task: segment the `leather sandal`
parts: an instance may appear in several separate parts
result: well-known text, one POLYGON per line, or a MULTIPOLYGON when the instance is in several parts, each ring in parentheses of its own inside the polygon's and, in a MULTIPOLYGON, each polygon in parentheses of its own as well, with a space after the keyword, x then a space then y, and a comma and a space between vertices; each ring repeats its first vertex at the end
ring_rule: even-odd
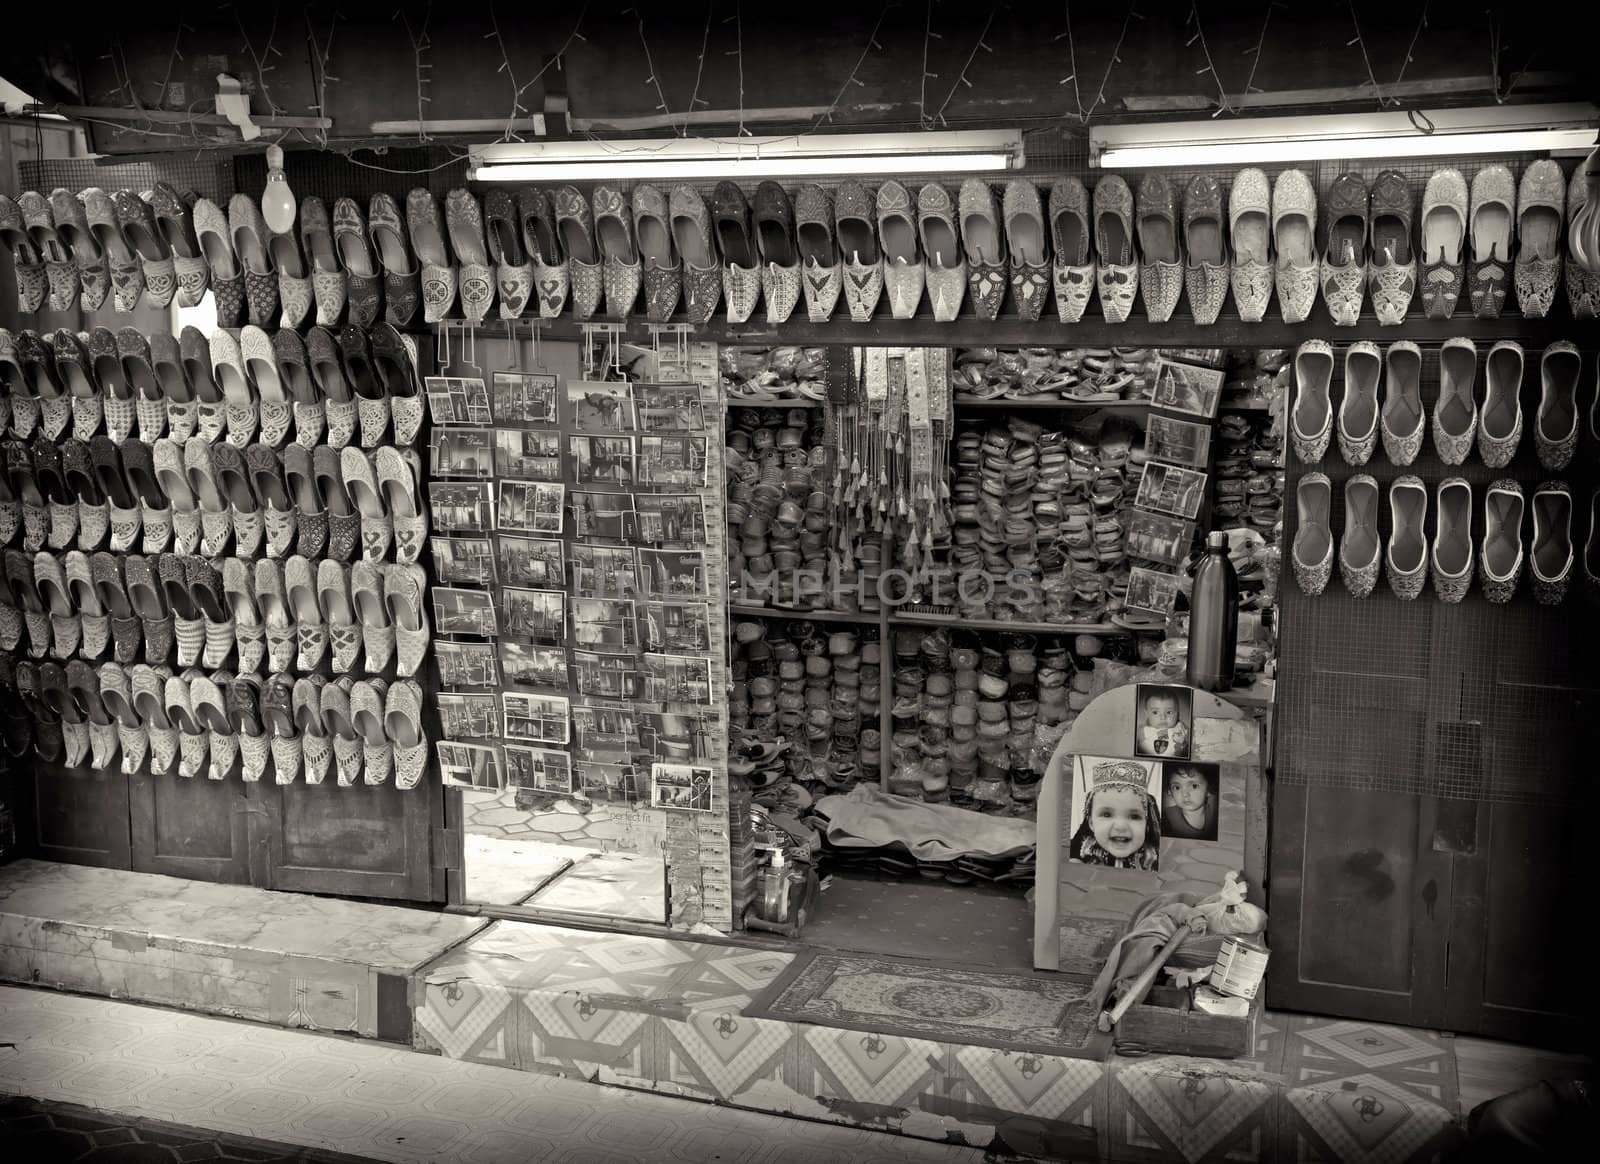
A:
POLYGON ((768 180, 758 186, 753 208, 754 233, 761 266, 761 287, 766 306, 766 317, 769 324, 780 324, 788 320, 800 296, 801 284, 800 260, 795 244, 795 212, 787 193, 779 183, 768 180))
POLYGON ((1276 257, 1274 277, 1282 319, 1287 323, 1299 323, 1308 318, 1317 291, 1318 263, 1314 247, 1317 213, 1315 190, 1303 170, 1292 169, 1281 172, 1274 180, 1272 194, 1272 235, 1276 257))
POLYGON ((57 230, 50 201, 36 191, 26 191, 16 200, 26 228, 35 249, 43 258, 49 290, 48 305, 52 311, 68 311, 77 304, 79 297, 78 268, 57 230))
POLYGON ((847 181, 836 190, 834 205, 836 231, 844 270, 843 291, 852 320, 856 322, 868 322, 875 312, 883 291, 883 267, 874 218, 875 196, 859 182, 847 181))
POLYGON ((335 243, 330 216, 322 199, 312 196, 300 202, 300 247, 309 260, 316 324, 324 326, 337 326, 344 312, 347 294, 345 274, 339 262, 339 250, 335 243))
POLYGON ((591 320, 597 311, 603 290, 603 278, 599 253, 596 246, 590 203, 576 187, 564 185, 555 192, 552 203, 556 232, 562 252, 566 257, 574 318, 583 321, 591 320))
MULTIPOLYGON (((367 222, 371 245, 384 269, 384 285, 385 319, 396 327, 404 327, 414 318, 422 293, 418 264, 413 254, 405 223, 393 198, 383 193, 373 194, 369 205, 367 222)), ((357 322, 353 312, 348 326, 357 322)))
POLYGON ((843 288, 843 267, 834 233, 835 214, 832 198, 820 185, 809 183, 800 188, 795 198, 796 246, 801 266, 802 284, 809 322, 826 322, 830 320, 843 288))
MULTIPOLYGON (((165 182, 156 182, 149 201, 157 231, 171 253, 176 286, 175 293, 179 307, 190 308, 198 306, 206 293, 210 279, 209 267, 201 249, 195 227, 192 209, 174 187, 165 182)), ((149 281, 149 269, 147 265, 146 276, 149 281)))
POLYGON ((29 234, 20 208, 16 202, 8 196, 0 194, 0 244, 11 257, 15 279, 18 309, 21 313, 31 314, 41 309, 49 290, 49 283, 42 259, 29 234))
POLYGON ((90 227, 85 207, 80 196, 64 188, 57 188, 51 192, 50 204, 58 235, 69 251, 77 268, 77 275, 80 286, 79 305, 84 312, 99 311, 110 292, 110 279, 107 255, 90 227))
POLYGON ((521 233, 517 213, 511 194, 503 188, 494 188, 485 195, 484 208, 486 239, 489 256, 494 265, 494 273, 499 299, 499 318, 510 320, 520 318, 533 295, 534 280, 532 263, 521 242, 521 233))
POLYGON ((209 272, 209 281, 214 300, 218 328, 236 328, 243 322, 245 310, 244 272, 234 249, 232 232, 221 207, 207 199, 201 198, 194 203, 193 212, 196 235, 209 272))
POLYGON ((152 205, 131 190, 121 189, 112 195, 112 204, 124 236, 138 257, 144 280, 144 294, 150 305, 157 308, 167 308, 177 292, 177 277, 171 250, 157 224, 152 205))
POLYGON ((1176 194, 1169 179, 1164 174, 1152 173, 1141 178, 1136 205, 1138 242, 1141 256, 1140 281, 1147 319, 1154 323, 1166 323, 1170 318, 1183 289, 1183 256, 1181 251, 1176 194))
POLYGON ((379 269, 379 262, 360 205, 351 198, 338 198, 334 205, 332 223, 333 240, 345 276, 345 298, 349 322, 359 327, 369 327, 379 319, 382 313, 385 276, 379 269))
POLYGON ((229 200, 228 217, 230 237, 239 259, 243 274, 248 323, 261 327, 269 326, 279 313, 279 279, 268 243, 271 236, 256 202, 246 194, 238 193, 229 200))
POLYGON ((1346 172, 1335 179, 1327 194, 1325 209, 1329 220, 1327 240, 1321 263, 1320 280, 1324 302, 1335 326, 1354 326, 1359 320, 1369 274, 1368 234, 1371 211, 1371 199, 1365 180, 1358 173, 1346 172))
POLYGON ((556 224, 554 208, 550 195, 541 190, 532 187, 518 193, 518 213, 522 231, 522 240, 532 262, 534 284, 540 318, 559 318, 566 305, 570 281, 568 262, 556 224))
POLYGON ((909 319, 914 317, 920 304, 925 282, 925 269, 919 247, 915 219, 916 210, 906 186, 892 179, 879 187, 876 200, 876 216, 882 252, 883 282, 893 318, 909 319))
POLYGON ((617 189, 602 185, 594 190, 592 198, 594 228, 602 263, 602 283, 607 316, 613 319, 624 320, 632 310, 640 289, 642 273, 639 257, 633 238, 632 211, 627 197, 617 189))

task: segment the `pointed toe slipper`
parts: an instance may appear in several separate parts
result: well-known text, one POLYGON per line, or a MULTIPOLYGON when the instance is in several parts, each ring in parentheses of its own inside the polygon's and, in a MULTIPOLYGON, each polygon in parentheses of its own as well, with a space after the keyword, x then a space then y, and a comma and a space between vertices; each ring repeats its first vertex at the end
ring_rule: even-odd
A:
POLYGON ((808 320, 815 323, 829 321, 842 293, 843 269, 834 232, 835 211, 831 196, 820 185, 810 183, 801 187, 795 198, 796 246, 801 266, 802 288, 805 298, 808 320))
POLYGON ((603 292, 607 317, 617 320, 625 320, 634 307, 643 280, 638 250, 634 245, 632 213, 627 196, 616 188, 602 185, 594 190, 592 200, 594 231, 601 256, 603 292))
POLYGON ((836 232, 843 268, 843 291, 851 319, 856 322, 867 322, 873 317, 883 292, 883 280, 880 249, 874 224, 875 195, 859 182, 847 181, 836 190, 834 206, 836 232))
POLYGON ((379 193, 372 196, 369 205, 367 222, 371 246, 383 268, 384 319, 398 327, 407 326, 415 316, 422 294, 418 264, 412 250, 406 223, 395 200, 387 194, 379 193))
POLYGON ((1132 222, 1134 206, 1132 193, 1123 177, 1114 174, 1102 177, 1096 185, 1093 194, 1094 235, 1097 257, 1097 288, 1103 318, 1109 323, 1121 323, 1127 320, 1138 291, 1140 269, 1135 248, 1132 222))
POLYGON ((518 192, 517 211, 522 233, 522 242, 532 264, 534 285, 539 317, 549 319, 559 318, 567 305, 570 283, 568 261, 556 223, 554 204, 550 195, 539 188, 528 188, 518 192))
POLYGON ((555 192, 552 201, 555 228, 561 252, 566 256, 570 286, 570 296, 574 318, 583 321, 592 319, 597 312, 603 291, 603 278, 600 255, 596 242, 590 202, 575 186, 564 185, 555 192))
POLYGON ((1053 183, 1049 195, 1049 210, 1053 256, 1052 281, 1059 321, 1065 323, 1080 322, 1097 282, 1097 274, 1091 246, 1092 234, 1089 227, 1090 206, 1087 192, 1079 178, 1063 178, 1053 183))
POLYGON ((487 250, 493 267, 500 318, 510 320, 521 318, 533 294, 533 266, 523 245, 515 205, 510 193, 502 188, 489 190, 484 199, 484 214, 487 250))

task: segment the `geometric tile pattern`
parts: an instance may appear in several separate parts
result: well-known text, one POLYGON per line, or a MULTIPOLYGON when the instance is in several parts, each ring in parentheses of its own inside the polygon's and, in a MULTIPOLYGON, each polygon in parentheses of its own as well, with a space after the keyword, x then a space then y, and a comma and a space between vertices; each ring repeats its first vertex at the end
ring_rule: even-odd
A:
POLYGON ((582 855, 525 903, 528 907, 545 911, 642 921, 665 924, 667 920, 666 865, 659 856, 614 853, 582 855))
MULTIPOLYGON (((115 1126, 94 1133, 102 1148, 88 1160, 131 1160, 212 1159, 207 1142, 223 1141, 226 1158, 268 1161, 277 1158, 329 1161, 328 1153, 408 1164, 521 1164, 534 1159, 570 1164, 703 1164, 714 1159, 739 1164, 981 1164, 979 1150, 706 1105, 523 1071, 509 1071, 382 1044, 45 991, 0 986, 0 1041, 17 1044, 0 1055, 0 1094, 24 1094, 56 1104, 92 1105, 98 1111, 162 1122, 198 1139, 169 1152, 154 1132, 137 1132, 140 1144, 122 1147, 115 1126)), ((8 1155, 8 1159, 73 1159, 73 1153, 8 1155)))

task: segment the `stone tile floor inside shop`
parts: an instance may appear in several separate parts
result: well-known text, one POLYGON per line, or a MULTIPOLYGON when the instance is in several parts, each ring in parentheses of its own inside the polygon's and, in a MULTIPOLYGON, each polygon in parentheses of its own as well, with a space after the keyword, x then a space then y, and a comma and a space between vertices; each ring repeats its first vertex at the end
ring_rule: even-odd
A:
MULTIPOLYGON (((1134 1161, 1427 1161, 1456 1142, 1460 1117, 1474 1104, 1546 1074, 1575 1073, 1575 1060, 1420 1030, 1265 1012, 1250 1059, 1113 1056, 1103 1062, 772 1018, 756 1002, 799 956, 795 951, 462 917, 22 860, 0 870, 0 979, 37 988, 0 987, 0 1091, 44 1102, 44 1110, 10 1104, 0 1119, 52 1137, 84 1114, 48 1105, 84 1105, 159 1124, 90 1129, 84 1152, 42 1158, 109 1160, 99 1149, 142 1149, 126 1159, 300 1159, 294 1149, 393 1160, 702 1161, 973 1160, 988 1152, 1060 1159, 1134 1161), (205 1132, 266 1142, 233 1146, 205 1132), (362 935, 356 944, 329 940, 335 931, 362 935)), ((928 908, 946 887, 856 882, 846 888, 928 908)), ((855 912, 840 908, 830 945, 865 945, 855 912)), ((906 940, 936 962, 950 961, 930 934, 906 940)), ((1112 930, 1085 929, 1086 958, 1112 930)), ((1022 914, 990 922, 995 943, 1022 914)))

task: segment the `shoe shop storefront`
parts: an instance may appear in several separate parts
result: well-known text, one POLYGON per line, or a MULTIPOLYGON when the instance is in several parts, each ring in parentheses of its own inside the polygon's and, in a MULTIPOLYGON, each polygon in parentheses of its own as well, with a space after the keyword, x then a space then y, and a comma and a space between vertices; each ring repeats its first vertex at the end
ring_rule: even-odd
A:
POLYGON ((1557 43, 1517 69, 1469 18, 1440 12, 1228 15, 1157 3, 1165 13, 851 12, 825 34, 716 4, 706 18, 577 10, 552 26, 502 14, 202 18, 171 36, 132 28, 115 60, 47 34, 34 61, 1 49, 0 282, 0 893, 19 917, 0 978, 161 1000, 179 994, 148 959, 135 987, 75 975, 38 920, 114 928, 107 907, 178 943, 192 894, 286 890, 288 913, 364 905, 461 929, 334 1026, 446 1055, 1043 1157, 1434 1160, 1458 1142, 1464 1109, 1452 1034, 1577 1050, 1589 1017, 1567 938, 1582 879, 1600 603, 1600 120, 1578 54, 1557 43), (1380 1134, 1346 1120, 1352 1089, 1400 1120, 1380 1134), (1199 1080, 1229 1092, 1225 1108, 1179 1110, 1199 1080))

